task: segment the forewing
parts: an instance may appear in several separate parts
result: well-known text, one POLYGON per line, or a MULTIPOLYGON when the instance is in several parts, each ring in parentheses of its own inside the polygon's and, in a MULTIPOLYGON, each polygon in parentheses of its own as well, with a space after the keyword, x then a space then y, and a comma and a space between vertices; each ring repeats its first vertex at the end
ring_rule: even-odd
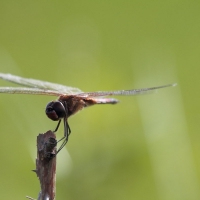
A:
POLYGON ((149 93, 158 89, 174 86, 176 86, 176 84, 169 84, 167 85, 160 86, 147 88, 137 89, 127 90, 111 91, 105 91, 91 92, 78 94, 78 96, 89 97, 95 97, 112 96, 128 95, 132 95, 145 94, 149 93))
POLYGON ((63 94, 78 94, 83 92, 80 89, 68 86, 60 85, 61 84, 52 83, 44 81, 36 80, 34 79, 24 78, 17 76, 9 74, 0 73, 0 78, 5 80, 8 81, 18 84, 26 86, 33 88, 38 88, 43 89, 43 91, 49 90, 54 91, 52 90, 58 91, 63 94))
POLYGON ((48 90, 36 88, 29 88, 21 87, 23 88, 19 87, 0 87, 0 93, 16 94, 26 94, 41 95, 57 96, 59 96, 63 94, 59 92, 54 90, 48 90))

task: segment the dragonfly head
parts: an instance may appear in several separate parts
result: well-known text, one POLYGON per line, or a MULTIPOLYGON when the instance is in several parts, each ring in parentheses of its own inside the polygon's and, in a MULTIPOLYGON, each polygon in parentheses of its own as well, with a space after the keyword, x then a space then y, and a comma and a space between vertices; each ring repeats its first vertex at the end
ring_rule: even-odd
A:
POLYGON ((49 118, 54 121, 57 121, 65 117, 66 117, 66 111, 64 105, 63 106, 62 102, 58 101, 52 101, 48 103, 45 110, 46 114, 48 117, 49 118))

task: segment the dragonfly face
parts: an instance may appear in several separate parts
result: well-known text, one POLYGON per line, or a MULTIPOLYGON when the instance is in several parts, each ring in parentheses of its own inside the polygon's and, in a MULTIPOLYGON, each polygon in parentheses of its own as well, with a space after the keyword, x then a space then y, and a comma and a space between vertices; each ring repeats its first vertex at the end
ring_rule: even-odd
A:
POLYGON ((174 86, 177 84, 171 84, 154 87, 148 88, 136 89, 126 90, 110 91, 84 92, 77 88, 62 85, 43 81, 32 79, 23 78, 15 75, 7 74, 0 73, 0 78, 20 85, 26 86, 28 87, 0 87, 0 93, 19 94, 47 95, 52 96, 57 96, 58 100, 48 103, 45 110, 46 114, 50 119, 54 121, 58 121, 58 125, 56 126, 55 133, 58 129, 61 121, 63 118, 64 126, 64 137, 59 140, 58 142, 64 139, 64 141, 59 148, 58 152, 64 147, 68 140, 68 137, 71 131, 67 121, 68 117, 76 113, 83 108, 86 107, 97 104, 114 104, 118 103, 118 100, 111 98, 107 98, 107 96, 117 96, 122 95, 127 96, 132 95, 143 94, 163 88, 174 86))
POLYGON ((45 112, 48 118, 49 118, 54 121, 57 121, 63 119, 61 118, 66 118, 67 116, 66 110, 62 102, 58 101, 52 101, 48 103, 46 107, 45 112))

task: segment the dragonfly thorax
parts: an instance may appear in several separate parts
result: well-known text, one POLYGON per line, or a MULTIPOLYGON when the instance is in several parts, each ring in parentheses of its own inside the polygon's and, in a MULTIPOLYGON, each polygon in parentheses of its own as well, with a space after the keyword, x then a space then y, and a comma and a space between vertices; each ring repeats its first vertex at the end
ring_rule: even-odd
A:
POLYGON ((57 121, 65 117, 66 117, 66 110, 62 102, 58 101, 52 101, 48 103, 45 110, 46 114, 48 117, 49 118, 54 121, 57 121))

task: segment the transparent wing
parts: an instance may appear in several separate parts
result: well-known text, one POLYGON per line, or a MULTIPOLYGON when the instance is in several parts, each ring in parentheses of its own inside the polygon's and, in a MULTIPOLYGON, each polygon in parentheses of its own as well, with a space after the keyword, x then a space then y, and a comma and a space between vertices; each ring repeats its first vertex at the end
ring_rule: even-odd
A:
POLYGON ((36 88, 32 88, 20 87, 0 87, 0 93, 17 94, 26 94, 41 95, 58 96, 62 95, 63 94, 58 91, 52 90, 48 90, 36 88))
MULTIPOLYGON (((61 85, 59 84, 52 83, 44 81, 36 80, 34 79, 24 78, 17 76, 9 74, 0 73, 0 78, 5 80, 8 81, 18 84, 26 86, 33 88, 39 88, 44 90, 42 91, 50 90, 54 91, 52 90, 58 91, 63 94, 78 94, 83 92, 80 89, 68 86, 61 85)), ((11 90, 12 92, 12 89, 11 90)))
POLYGON ((83 93, 78 94, 77 96, 88 97, 95 97, 93 98, 97 97, 110 96, 127 95, 133 95, 144 94, 154 91, 158 89, 174 86, 176 86, 176 84, 170 84, 161 86, 147 88, 137 89, 127 90, 111 91, 103 91, 83 93))
POLYGON ((176 84, 171 84, 160 86, 148 88, 137 89, 127 90, 109 91, 105 91, 89 92, 83 93, 80 89, 72 87, 62 85, 43 81, 32 79, 24 78, 17 76, 9 74, 6 74, 0 73, 0 78, 14 83, 30 87, 31 88, 10 87, 0 87, 0 93, 21 94, 31 94, 46 95, 59 96, 63 94, 70 95, 75 95, 82 97, 92 97, 96 98, 106 96, 131 95, 144 94, 149 93, 158 89, 164 88, 167 87, 176 86, 176 84))

